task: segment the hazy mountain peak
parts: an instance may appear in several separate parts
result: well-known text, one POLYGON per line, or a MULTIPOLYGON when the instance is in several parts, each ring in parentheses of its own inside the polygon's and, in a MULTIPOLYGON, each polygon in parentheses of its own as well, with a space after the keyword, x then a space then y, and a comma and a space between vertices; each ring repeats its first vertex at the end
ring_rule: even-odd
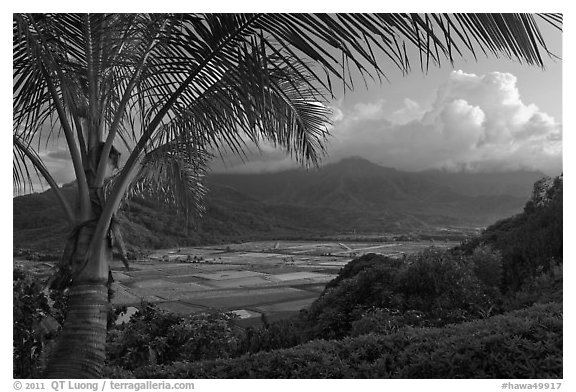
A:
POLYGON ((397 173, 396 169, 385 167, 377 164, 367 159, 355 156, 346 158, 334 163, 328 164, 320 168, 320 172, 336 172, 342 175, 350 175, 362 177, 370 175, 389 173, 397 173))
POLYGON ((333 166, 336 165, 357 165, 376 166, 380 166, 367 159, 357 156, 351 156, 353 157, 348 157, 344 158, 337 162, 331 164, 329 164, 333 166))

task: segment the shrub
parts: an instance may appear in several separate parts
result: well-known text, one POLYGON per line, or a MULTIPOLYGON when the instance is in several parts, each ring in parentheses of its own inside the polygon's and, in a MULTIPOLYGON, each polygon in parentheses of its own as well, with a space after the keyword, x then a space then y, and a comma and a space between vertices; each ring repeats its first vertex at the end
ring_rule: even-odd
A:
POLYGON ((406 266, 399 273, 395 281, 394 291, 398 293, 395 307, 401 311, 414 310, 421 311, 430 322, 435 325, 444 325, 448 323, 466 321, 480 317, 482 311, 488 309, 498 301, 498 293, 486 286, 474 273, 474 266, 469 258, 458 257, 437 248, 432 247, 417 254, 408 257, 406 266))
POLYGON ((50 309, 47 298, 40 283, 30 275, 20 268, 14 268, 13 273, 13 374, 14 378, 29 378, 38 376, 40 368, 40 357, 44 344, 44 339, 38 332, 38 325, 44 317, 50 314, 50 309))
POLYGON ((336 279, 338 283, 334 285, 328 285, 322 294, 311 306, 307 314, 310 337, 330 339, 343 337, 349 332, 352 322, 358 319, 368 309, 372 307, 388 307, 394 299, 394 281, 402 264, 397 260, 379 257, 366 257, 362 256, 356 265, 362 265, 359 269, 348 269, 344 268, 336 279), (356 273, 351 275, 352 270, 356 273))
POLYGON ((351 327, 350 336, 358 336, 370 333, 375 333, 381 335, 387 335, 397 332, 402 328, 406 326, 425 326, 428 324, 423 313, 418 311, 412 311, 402 312, 379 308, 372 308, 362 314, 361 318, 352 322, 351 327))
POLYGON ((253 353, 261 351, 268 351, 276 349, 293 347, 308 340, 305 333, 305 325, 302 320, 295 318, 280 320, 270 323, 267 322, 265 316, 263 316, 264 326, 257 328, 249 327, 243 332, 239 341, 236 355, 240 355, 248 353, 253 353))
POLYGON ((503 260, 502 271, 502 290, 512 292, 519 290, 525 281, 531 279, 561 263, 563 255, 563 176, 553 179, 548 178, 535 183, 532 197, 527 203, 522 214, 499 221, 487 228, 480 236, 461 245, 460 249, 467 254, 472 253, 478 246, 489 245, 500 251, 503 260))
POLYGON ((491 246, 485 245, 481 245, 474 249, 469 259, 471 261, 473 268, 473 272, 484 285, 497 289, 501 286, 503 272, 501 252, 492 248, 491 246))
POLYGON ((103 368, 103 378, 114 379, 134 379, 135 377, 132 371, 125 369, 118 365, 112 365, 106 364, 103 368))
POLYGON ((544 272, 537 276, 526 280, 518 291, 511 294, 506 298, 505 307, 510 310, 519 309, 531 306, 536 303, 542 303, 555 302, 562 303, 563 299, 563 265, 561 264, 551 268, 548 272, 544 272))
POLYGON ((325 288, 328 289, 336 287, 343 280, 351 278, 355 276, 359 273, 367 269, 371 269, 379 265, 399 266, 401 262, 397 259, 393 259, 385 256, 372 253, 368 253, 354 259, 346 264, 338 273, 337 277, 328 282, 325 288))
POLYGON ((230 356, 237 348, 238 338, 233 332, 232 320, 236 317, 232 314, 220 313, 205 313, 182 316, 162 310, 151 304, 145 304, 142 310, 133 315, 128 323, 116 327, 109 331, 107 350, 108 364, 112 367, 118 365, 125 369, 131 370, 149 364, 167 364, 172 362, 185 360, 192 361, 230 356))
MULTIPOLYGON (((355 325, 362 331, 370 325, 374 325, 379 319, 396 327, 405 325, 420 326, 439 326, 455 322, 460 322, 488 316, 499 304, 501 300, 497 286, 498 271, 486 271, 493 267, 496 269, 500 260, 498 253, 483 247, 469 257, 465 257, 432 247, 424 251, 401 260, 388 259, 381 256, 367 256, 351 261, 352 267, 343 269, 335 280, 337 284, 329 284, 318 300, 313 303, 307 315, 311 338, 341 338, 349 333, 354 323, 365 317, 364 321, 355 325), (383 310, 367 316, 366 312, 374 307, 383 310), (481 277, 476 275, 474 271, 478 271, 481 277)), ((381 331, 375 325, 375 331, 381 331)))
POLYGON ((137 369, 133 374, 138 378, 463 378, 562 378, 562 304, 547 304, 471 322, 439 328, 405 328, 398 332, 387 335, 370 334, 336 341, 315 341, 289 349, 247 355, 237 358, 195 362, 181 362, 168 366, 148 366, 137 369))

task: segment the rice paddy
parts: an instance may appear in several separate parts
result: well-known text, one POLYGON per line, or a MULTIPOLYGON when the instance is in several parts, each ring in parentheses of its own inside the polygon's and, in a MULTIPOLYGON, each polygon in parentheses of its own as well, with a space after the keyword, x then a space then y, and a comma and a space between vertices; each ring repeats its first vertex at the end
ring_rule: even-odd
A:
MULTIPOLYGON (((344 265, 354 258, 366 253, 379 253, 393 257, 416 252, 432 245, 429 241, 383 243, 365 242, 259 241, 237 244, 155 250, 145 259, 131 263, 130 269, 126 270, 121 262, 114 260, 112 268, 114 296, 112 301, 114 305, 125 305, 133 311, 144 302, 151 302, 163 309, 183 314, 190 314, 204 311, 217 310, 236 313, 240 327, 259 323, 263 314, 270 320, 287 317, 309 306, 321 293, 326 283, 333 279, 344 265)), ((14 260, 34 272, 47 274, 53 263, 14 260)), ((453 247, 456 243, 441 243, 442 247, 453 247)))

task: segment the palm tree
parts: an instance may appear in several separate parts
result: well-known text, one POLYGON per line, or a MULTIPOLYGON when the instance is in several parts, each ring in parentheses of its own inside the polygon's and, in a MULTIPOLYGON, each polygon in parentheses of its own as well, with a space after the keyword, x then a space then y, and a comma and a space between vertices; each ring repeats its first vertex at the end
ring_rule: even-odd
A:
POLYGON ((200 204, 204 189, 200 183, 210 155, 228 149, 241 156, 249 143, 270 142, 286 151, 303 165, 315 165, 323 154, 330 112, 328 105, 336 82, 346 90, 353 88, 356 73, 365 80, 386 78, 386 66, 410 71, 409 53, 417 53, 421 69, 453 59, 454 55, 485 53, 543 66, 542 53, 549 53, 535 21, 549 23, 561 29, 562 16, 550 14, 334 14, 13 14, 13 118, 14 184, 19 191, 31 186, 34 172, 43 177, 57 196, 70 225, 70 233, 59 268, 58 283, 69 285, 70 301, 67 318, 46 371, 46 378, 100 378, 105 356, 108 275, 113 246, 123 247, 115 216, 125 197, 146 192, 188 213, 200 204), (39 150, 47 139, 63 137, 75 171, 77 195, 74 207, 65 199, 43 161, 39 150), (119 168, 119 153, 128 154, 125 163, 119 168))

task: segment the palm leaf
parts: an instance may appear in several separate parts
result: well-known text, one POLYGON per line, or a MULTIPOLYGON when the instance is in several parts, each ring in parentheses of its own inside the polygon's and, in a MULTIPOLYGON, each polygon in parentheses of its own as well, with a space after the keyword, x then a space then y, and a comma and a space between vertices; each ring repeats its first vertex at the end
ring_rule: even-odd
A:
MULTIPOLYGON (((25 144, 16 142, 13 145, 13 182, 16 193, 22 194, 34 189, 33 184, 34 178, 41 179, 41 175, 34 166, 30 167, 30 163, 25 150, 25 144)), ((41 160, 34 150, 30 149, 29 152, 41 162, 41 160)))
POLYGON ((29 168, 30 164, 39 180, 42 178, 49 184, 62 208, 70 225, 75 224, 75 218, 71 208, 68 202, 63 195, 55 181, 47 169, 43 162, 34 149, 30 148, 29 142, 22 139, 17 135, 13 135, 13 181, 16 191, 25 193, 27 185, 33 191, 33 177, 29 168))
MULTIPOLYGON (((153 200, 173 208, 177 211, 183 213, 188 217, 200 217, 204 211, 203 199, 206 191, 202 181, 206 173, 207 163, 212 155, 200 148, 192 147, 190 142, 173 142, 161 145, 148 152, 143 159, 139 170, 133 179, 125 195, 124 201, 137 197, 153 200)), ((112 176, 105 185, 108 190, 112 189, 117 176, 112 176)))
MULTIPOLYGON (((45 67, 50 75, 60 72, 55 85, 66 99, 68 113, 91 111, 94 117, 110 126, 116 121, 122 138, 136 140, 143 134, 126 125, 138 122, 165 124, 178 117, 176 107, 182 109, 199 97, 225 73, 236 67, 238 50, 249 53, 263 46, 270 52, 285 53, 291 63, 298 61, 314 88, 334 89, 329 75, 339 78, 347 89, 352 87, 352 67, 364 77, 385 77, 390 64, 406 73, 410 66, 406 45, 416 47, 422 67, 441 62, 442 56, 450 61, 454 53, 485 51, 538 65, 544 64, 539 49, 547 50, 537 28, 534 15, 516 14, 335 14, 200 14, 184 15, 162 14, 103 14, 89 15, 67 14, 21 15, 14 16, 14 85, 15 128, 22 128, 34 135, 55 111, 40 67, 45 67), (131 80, 145 85, 142 89, 130 84, 131 80), (323 71, 316 70, 311 64, 318 64, 323 71)), ((540 19, 557 27, 561 25, 561 15, 541 14, 540 19)))

